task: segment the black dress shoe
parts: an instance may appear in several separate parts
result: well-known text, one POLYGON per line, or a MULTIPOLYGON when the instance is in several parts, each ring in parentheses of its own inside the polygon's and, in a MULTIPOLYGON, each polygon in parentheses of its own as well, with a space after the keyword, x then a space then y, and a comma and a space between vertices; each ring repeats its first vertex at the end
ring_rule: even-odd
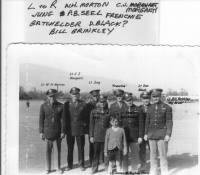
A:
POLYGON ((47 170, 46 173, 46 174, 50 174, 51 172, 51 170, 47 170))
POLYGON ((80 167, 81 171, 85 171, 86 168, 83 166, 80 167))
POLYGON ((66 171, 68 171, 72 170, 72 167, 70 166, 66 168, 66 171))
POLYGON ((93 169, 91 173, 92 174, 94 174, 98 172, 98 170, 97 169, 93 169))
POLYGON ((58 168, 58 173, 61 174, 63 173, 63 170, 60 168, 58 168))

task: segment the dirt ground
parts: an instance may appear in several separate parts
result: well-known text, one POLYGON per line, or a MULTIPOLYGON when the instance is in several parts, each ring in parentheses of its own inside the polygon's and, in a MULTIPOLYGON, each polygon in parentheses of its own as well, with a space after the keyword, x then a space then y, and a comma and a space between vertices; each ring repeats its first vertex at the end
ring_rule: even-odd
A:
MULTIPOLYGON (((198 159, 198 129, 200 112, 198 110, 198 103, 191 104, 181 104, 173 105, 173 121, 174 121, 172 138, 169 144, 168 157, 169 168, 170 174, 177 175, 192 175, 199 174, 198 159)), ((20 101, 20 125, 19 132, 20 136, 19 141, 19 166, 20 174, 44 174, 46 166, 45 163, 45 143, 39 137, 39 108, 42 102, 43 101, 31 101, 29 110, 26 109, 26 101, 20 101)), ((67 165, 67 149, 66 142, 65 138, 62 142, 62 160, 61 160, 63 170, 67 165)), ((64 174, 90 174, 91 170, 92 169, 88 168, 84 171, 82 171, 78 168, 76 168, 67 172, 65 170, 64 174)), ((88 137, 86 136, 85 154, 86 164, 87 166, 88 154, 88 137)), ((53 156, 53 168, 56 169, 56 149, 54 149, 53 156)), ((77 148, 75 145, 74 156, 74 162, 77 163, 77 148)), ((106 174, 101 165, 100 170, 99 175, 106 174)), ((50 174, 57 174, 56 171, 50 174)))

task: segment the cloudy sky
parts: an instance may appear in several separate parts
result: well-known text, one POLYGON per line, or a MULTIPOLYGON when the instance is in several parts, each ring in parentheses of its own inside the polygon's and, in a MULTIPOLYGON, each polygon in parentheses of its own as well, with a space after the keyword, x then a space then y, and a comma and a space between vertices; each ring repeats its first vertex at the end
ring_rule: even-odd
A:
MULTIPOLYGON (((200 56, 200 48, 196 47, 183 47, 151 46, 128 46, 124 47, 120 46, 92 46, 70 45, 20 45, 14 45, 8 48, 8 63, 13 61, 13 59, 17 60, 17 64, 31 64, 48 67, 58 71, 66 72, 66 74, 70 72, 81 72, 82 76, 99 77, 106 79, 111 79, 116 84, 122 81, 133 85, 144 84, 148 84, 152 88, 162 88, 167 91, 169 88, 178 90, 184 88, 190 92, 190 94, 199 94, 200 56)), ((55 71, 49 71, 47 77, 54 77, 55 71)), ((36 71, 37 78, 41 77, 41 72, 36 71)))

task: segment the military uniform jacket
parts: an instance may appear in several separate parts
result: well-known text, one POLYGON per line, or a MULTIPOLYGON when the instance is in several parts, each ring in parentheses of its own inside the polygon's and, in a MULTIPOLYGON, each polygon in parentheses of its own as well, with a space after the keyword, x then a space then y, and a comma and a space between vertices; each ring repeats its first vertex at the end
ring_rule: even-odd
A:
POLYGON ((122 124, 124 128, 126 136, 127 143, 128 142, 137 142, 138 137, 143 138, 144 130, 144 119, 143 117, 141 108, 137 107, 136 105, 132 105, 124 114, 125 115, 121 116, 122 120, 122 124))
POLYGON ((96 102, 92 101, 86 104, 86 121, 85 134, 89 134, 89 130, 90 118, 91 112, 96 106, 96 102))
MULTIPOLYGON (((121 119, 122 121, 121 116, 124 116, 128 108, 125 102, 122 102, 122 106, 120 107, 118 103, 119 102, 114 102, 116 103, 111 104, 110 109, 110 114, 111 116, 114 115, 118 116, 120 119, 120 121, 121 119)), ((121 120, 120 122, 120 126, 124 127, 121 125, 123 124, 121 120)))
POLYGON ((101 109, 95 108, 96 109, 92 110, 90 117, 90 134, 89 132, 90 137, 94 137, 94 142, 103 142, 105 141, 105 137, 106 131, 109 126, 109 119, 110 121, 109 113, 108 109, 103 112, 99 110, 101 109))
POLYGON ((141 113, 143 120, 143 127, 144 125, 143 130, 143 136, 145 133, 145 125, 147 113, 148 107, 149 109, 150 104, 146 106, 142 105, 139 106, 139 107, 141 111, 141 113))
POLYGON ((43 103, 40 108, 39 126, 39 131, 40 133, 44 133, 45 137, 45 138, 50 139, 56 139, 60 137, 61 129, 61 124, 63 108, 63 104, 57 101, 52 104, 51 104, 48 102, 43 103))
POLYGON ((81 100, 79 100, 75 103, 71 102, 67 102, 64 104, 63 115, 63 131, 64 133, 69 134, 73 136, 79 136, 84 135, 84 131, 86 126, 86 104, 81 100))
POLYGON ((147 113, 145 125, 145 134, 147 134, 149 139, 164 139, 164 138, 166 135, 171 136, 173 123, 172 118, 172 108, 168 105, 162 102, 157 103, 159 104, 154 104, 150 105, 147 111, 147 113))

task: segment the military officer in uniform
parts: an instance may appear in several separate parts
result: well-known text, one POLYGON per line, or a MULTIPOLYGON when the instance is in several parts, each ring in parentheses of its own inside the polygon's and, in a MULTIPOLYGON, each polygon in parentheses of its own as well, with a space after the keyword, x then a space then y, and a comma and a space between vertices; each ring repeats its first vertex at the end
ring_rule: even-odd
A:
MULTIPOLYGON (((86 108, 87 113, 86 118, 86 122, 87 126, 86 127, 85 133, 86 135, 87 133, 89 137, 89 129, 90 118, 91 112, 95 107, 96 109, 96 105, 99 99, 100 91, 99 89, 93 89, 95 90, 90 91, 91 98, 87 101, 86 108)), ((90 139, 91 141, 90 136, 89 139, 89 156, 90 168, 92 165, 94 154, 94 143, 91 142, 90 139)))
MULTIPOLYGON (((145 172, 146 170, 146 148, 149 147, 149 143, 143 139, 142 143, 139 146, 140 151, 139 149, 140 166, 139 171, 141 172, 145 172)), ((140 108, 142 112, 142 115, 144 123, 144 127, 145 125, 146 116, 148 108, 150 105, 150 92, 146 91, 145 91, 140 94, 140 97, 142 101, 142 106, 141 104, 140 108)), ((142 131, 143 133, 144 135, 144 130, 142 131)), ((145 127, 144 128, 145 130, 145 127)))
POLYGON ((124 128, 127 142, 128 152, 127 151, 128 154, 124 156, 123 162, 123 166, 124 172, 128 172, 128 162, 129 154, 131 159, 131 164, 132 172, 137 172, 140 161, 139 160, 139 146, 142 142, 144 127, 144 123, 141 109, 134 104, 133 105, 133 100, 132 93, 126 93, 125 96, 125 100, 127 104, 128 107, 126 111, 122 117, 121 115, 122 121, 122 125, 124 128), (131 154, 130 156, 130 151, 128 150, 131 150, 131 154))
POLYGON ((105 95, 100 95, 99 101, 96 106, 95 109, 92 110, 90 117, 90 139, 91 143, 94 143, 94 157, 92 167, 92 172, 93 174, 97 172, 98 172, 98 170, 100 155, 104 155, 104 145, 106 130, 109 126, 109 121, 110 121, 109 117, 109 113, 107 101, 106 102, 107 98, 105 95))
POLYGON ((49 89, 46 93, 47 96, 47 100, 41 105, 40 110, 39 125, 40 135, 41 139, 46 141, 46 150, 47 170, 47 174, 51 173, 51 166, 52 156, 51 158, 53 146, 53 142, 56 141, 58 153, 58 170, 61 172, 60 162, 61 156, 60 157, 61 151, 61 123, 63 108, 63 104, 62 104, 56 100, 57 90, 53 89, 49 89))
POLYGON ((73 167, 73 153, 75 141, 76 138, 76 140, 78 151, 78 157, 79 165, 81 168, 81 170, 85 170, 84 165, 84 153, 85 137, 86 117, 86 105, 80 98, 80 89, 76 87, 72 87, 70 91, 72 102, 68 102, 68 101, 64 103, 63 114, 63 123, 64 127, 63 132, 65 132, 61 135, 65 135, 67 136, 68 156, 67 161, 68 159, 68 166, 67 170, 71 170, 73 167))
POLYGON ((154 103, 148 107, 145 125, 145 134, 144 138, 145 140, 149 140, 150 150, 150 174, 152 175, 156 175, 157 173, 157 149, 160 157, 160 161, 161 173, 163 175, 168 173, 167 149, 167 147, 171 136, 173 123, 172 118, 172 108, 168 105, 164 103, 161 101, 161 97, 162 89, 153 89, 151 92, 151 97, 153 102, 154 103))
MULTIPOLYGON (((114 91, 114 95, 116 96, 117 101, 112 104, 111 103, 110 110, 110 115, 114 115, 118 116, 121 121, 121 117, 127 110, 127 106, 125 102, 124 101, 124 96, 125 92, 123 90, 119 89, 118 89, 114 91)), ((120 122, 120 127, 122 124, 120 120, 120 122)))

